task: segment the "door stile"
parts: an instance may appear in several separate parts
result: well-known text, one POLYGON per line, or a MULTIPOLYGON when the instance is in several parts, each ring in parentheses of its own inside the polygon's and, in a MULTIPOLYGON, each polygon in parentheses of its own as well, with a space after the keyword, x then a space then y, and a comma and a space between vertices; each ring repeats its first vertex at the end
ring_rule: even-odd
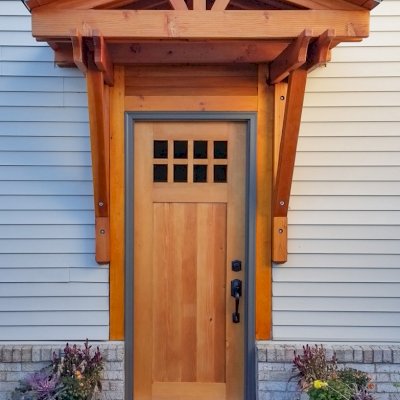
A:
MULTIPOLYGON (((136 131, 135 137, 134 156, 135 163, 134 174, 134 224, 135 228, 134 233, 135 246, 134 259, 134 265, 140 265, 153 258, 153 242, 152 237, 153 233, 152 186, 152 178, 150 169, 143 168, 143 166, 151 165, 151 161, 150 157, 152 153, 151 141, 146 140, 146 136, 136 131)), ((134 268, 134 326, 141 326, 146 328, 135 333, 135 340, 143 348, 150 349, 152 355, 153 335, 153 301, 136 301, 136 299, 141 299, 152 298, 153 294, 153 268, 134 268)), ((146 400, 151 400, 152 366, 153 359, 144 352, 134 352, 134 396, 146 400)))
POLYGON ((228 198, 229 200, 227 210, 227 261, 226 265, 227 273, 227 288, 226 292, 227 300, 226 320, 227 342, 227 359, 226 363, 227 367, 226 375, 227 387, 227 399, 238 400, 243 398, 242 392, 244 385, 244 346, 240 346, 238 351, 233 352, 228 350, 231 344, 245 337, 245 317, 243 304, 247 297, 245 290, 245 285, 242 286, 242 296, 240 299, 240 306, 239 310, 241 319, 239 324, 232 323, 232 313, 234 310, 234 300, 231 295, 230 282, 234 279, 240 279, 244 284, 245 280, 245 270, 247 267, 245 257, 246 252, 245 227, 246 214, 245 209, 246 165, 246 160, 247 154, 246 147, 246 127, 239 123, 234 123, 229 134, 228 164, 232 166, 234 162, 238 164, 236 168, 228 168, 228 198), (239 272, 232 272, 231 262, 239 259, 242 263, 242 270, 239 272), (240 376, 236 376, 239 369, 242 372, 240 376), (238 218, 239 214, 243 218, 238 218))

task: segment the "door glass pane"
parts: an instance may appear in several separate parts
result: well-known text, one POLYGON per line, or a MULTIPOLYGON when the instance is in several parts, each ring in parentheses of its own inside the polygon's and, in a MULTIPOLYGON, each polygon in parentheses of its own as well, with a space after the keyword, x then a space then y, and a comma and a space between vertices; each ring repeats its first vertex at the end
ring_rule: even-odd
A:
POLYGON ((215 165, 214 168, 214 182, 217 183, 223 183, 227 182, 227 165, 215 165))
POLYGON ((193 181, 198 183, 203 182, 207 182, 207 165, 194 165, 193 174, 193 181))
POLYGON ((187 165, 174 165, 174 182, 187 182, 187 165))
POLYGON ((227 159, 227 141, 214 141, 214 158, 217 159, 227 159))
POLYGON ((153 181, 156 182, 167 182, 168 178, 168 166, 166 165, 160 165, 156 164, 154 165, 153 166, 153 181))
POLYGON ((207 141, 194 141, 194 159, 207 159, 207 141))
POLYGON ((187 159, 188 157, 188 142, 186 141, 174 141, 174 158, 177 159, 187 159))
POLYGON ((168 157, 168 141, 166 140, 155 140, 154 142, 153 157, 157 159, 167 159, 168 157))

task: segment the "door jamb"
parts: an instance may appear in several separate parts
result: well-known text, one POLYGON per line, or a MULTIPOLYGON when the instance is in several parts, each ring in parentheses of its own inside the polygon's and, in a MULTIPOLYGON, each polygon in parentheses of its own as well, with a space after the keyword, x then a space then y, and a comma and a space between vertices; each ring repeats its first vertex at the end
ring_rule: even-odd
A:
POLYGON ((125 399, 133 399, 133 289, 133 248, 132 244, 134 239, 133 203, 134 195, 134 151, 134 122, 149 121, 165 122, 174 121, 208 122, 207 121, 243 122, 247 123, 246 140, 246 222, 246 250, 245 255, 246 275, 245 322, 244 354, 245 358, 244 365, 244 400, 252 400, 256 398, 256 349, 255 344, 256 340, 255 333, 255 247, 256 239, 255 235, 256 221, 256 148, 257 126, 257 114, 249 112, 125 112, 125 230, 125 340, 125 399))

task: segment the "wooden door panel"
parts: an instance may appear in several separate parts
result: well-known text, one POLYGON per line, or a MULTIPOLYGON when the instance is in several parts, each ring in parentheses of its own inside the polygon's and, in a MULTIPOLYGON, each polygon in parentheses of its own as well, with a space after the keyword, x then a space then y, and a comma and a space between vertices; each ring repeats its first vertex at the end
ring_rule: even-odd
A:
POLYGON ((153 338, 153 382, 225 382, 225 276, 226 254, 225 244, 226 232, 226 208, 225 204, 154 203, 153 262, 154 283, 153 290, 153 331, 158 333, 153 338))
POLYGON ((244 273, 231 271, 231 260, 238 259, 245 260, 244 216, 246 127, 241 123, 217 122, 150 122, 135 124, 134 226, 134 400, 204 400, 243 400, 244 326, 243 304, 240 308, 241 324, 232 324, 233 299, 230 292, 231 279, 242 279, 244 289, 244 273), (195 167, 202 164, 207 172, 201 184, 195 174, 195 167), (209 149, 201 156, 194 150, 200 140, 209 149), (175 165, 185 166, 186 174, 176 180, 175 165), (177 140, 186 150, 176 153, 177 140), (162 175, 156 175, 156 165, 161 167, 162 175), (157 156, 156 146, 165 146, 157 156))

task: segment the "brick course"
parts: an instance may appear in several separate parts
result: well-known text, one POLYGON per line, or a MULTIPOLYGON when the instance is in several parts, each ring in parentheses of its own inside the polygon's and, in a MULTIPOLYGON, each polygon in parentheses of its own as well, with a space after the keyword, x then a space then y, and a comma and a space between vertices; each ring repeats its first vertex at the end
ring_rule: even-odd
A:
MULTIPOLYGON (((375 387, 373 391, 376 400, 400 400, 400 389, 397 385, 400 381, 400 346, 388 345, 324 345, 328 359, 336 352, 339 366, 358 369, 366 372, 371 375, 375 387)), ((258 378, 258 400, 303 400, 306 396, 299 392, 291 380, 292 372, 292 362, 295 349, 300 355, 302 351, 302 345, 284 344, 276 344, 269 342, 257 342, 258 378)))
MULTIPOLYGON (((18 386, 19 380, 24 378, 29 372, 37 371, 44 367, 49 366, 54 351, 58 356, 65 344, 61 344, 43 345, 39 344, 29 345, 0 345, 0 400, 10 400, 12 391, 18 386)), ((105 369, 103 373, 103 391, 98 398, 101 400, 124 400, 124 342, 109 342, 107 343, 95 344, 91 343, 93 347, 99 345, 105 363, 105 369)), ((83 343, 76 343, 81 346, 83 343)))

